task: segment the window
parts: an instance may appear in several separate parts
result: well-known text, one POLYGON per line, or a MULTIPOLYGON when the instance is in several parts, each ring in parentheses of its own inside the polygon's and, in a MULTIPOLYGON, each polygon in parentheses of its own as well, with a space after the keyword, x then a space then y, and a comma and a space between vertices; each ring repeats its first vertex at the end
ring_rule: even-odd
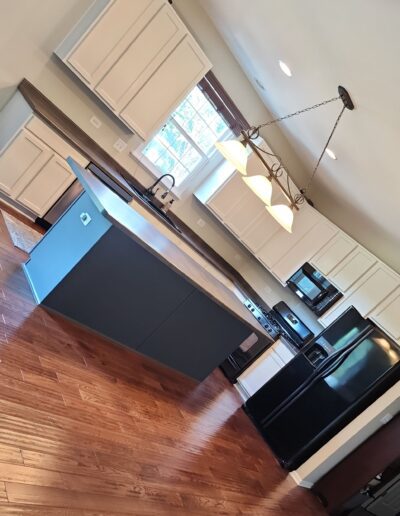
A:
POLYGON ((205 166, 216 151, 214 144, 217 140, 232 139, 233 133, 225 121, 198 86, 196 86, 172 114, 164 126, 141 151, 142 155, 160 175, 167 173, 172 174, 175 178, 177 188, 191 175, 197 173, 205 166))

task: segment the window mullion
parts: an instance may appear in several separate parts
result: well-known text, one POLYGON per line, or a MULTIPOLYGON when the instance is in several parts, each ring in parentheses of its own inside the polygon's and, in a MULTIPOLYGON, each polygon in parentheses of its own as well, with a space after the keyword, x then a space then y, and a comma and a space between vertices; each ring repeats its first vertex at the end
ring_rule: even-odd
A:
POLYGON ((171 118, 172 122, 175 126, 185 137, 189 142, 202 157, 202 159, 207 159, 208 157, 207 156, 196 143, 180 124, 172 117, 171 118))

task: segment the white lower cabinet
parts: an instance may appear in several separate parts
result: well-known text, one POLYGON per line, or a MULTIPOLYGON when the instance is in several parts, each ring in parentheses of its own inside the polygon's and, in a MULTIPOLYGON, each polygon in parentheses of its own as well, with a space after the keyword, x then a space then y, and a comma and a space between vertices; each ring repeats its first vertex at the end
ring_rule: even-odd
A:
POLYGON ((238 381, 240 391, 248 397, 252 396, 256 392, 270 379, 287 363, 294 357, 294 353, 279 339, 274 345, 267 350, 248 368, 239 376, 238 381))
POLYGON ((34 115, 32 110, 18 90, 10 101, 0 112, 1 141, 0 156, 0 190, 4 200, 9 199, 27 209, 35 216, 42 217, 74 181, 75 177, 65 160, 70 155, 84 168, 89 162, 65 140, 57 134, 47 125, 34 115))
POLYGON ((17 196, 16 200, 21 203, 32 211, 40 216, 46 213, 48 210, 74 181, 75 177, 72 171, 64 159, 58 156, 54 155, 38 172, 35 177, 31 180, 23 191, 17 196))
POLYGON ((400 284, 395 291, 383 302, 375 308, 370 317, 373 321, 385 331, 395 340, 400 344, 400 284))
POLYGON ((400 285, 400 279, 394 272, 382 264, 378 264, 367 274, 364 275, 358 283, 354 286, 352 291, 341 302, 319 319, 319 322, 325 326, 331 323, 345 311, 348 307, 353 306, 358 310, 363 317, 369 317, 370 313, 381 303, 386 300, 391 293, 400 285))
POLYGON ((0 190, 14 200, 29 182, 50 159, 52 154, 49 148, 40 140, 27 130, 22 129, 4 150, 0 155, 0 190))

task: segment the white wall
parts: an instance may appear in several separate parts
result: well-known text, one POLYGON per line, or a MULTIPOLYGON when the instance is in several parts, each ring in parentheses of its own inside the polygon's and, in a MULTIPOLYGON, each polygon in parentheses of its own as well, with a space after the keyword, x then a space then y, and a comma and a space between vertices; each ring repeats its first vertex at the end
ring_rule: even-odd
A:
MULTIPOLYGON (((9 100, 22 78, 26 77, 68 116, 145 186, 153 181, 152 177, 130 157, 129 151, 139 145, 140 139, 129 132, 73 74, 66 69, 52 53, 90 4, 92 0, 1 0, 0 35, 0 108, 9 100), (128 142, 128 147, 120 154, 111 147, 119 137, 128 142), (97 130, 89 121, 94 114, 103 124, 97 130)), ((255 124, 271 117, 235 59, 207 16, 196 1, 174 0, 175 7, 213 63, 213 71, 250 122, 255 124)), ((191 195, 190 188, 184 199, 176 203, 174 210, 183 220, 230 263, 239 270, 267 302, 272 305, 281 299, 292 300, 292 306, 298 303, 291 293, 283 289, 269 273, 209 215, 191 195), (200 217, 207 223, 202 229, 196 224, 200 217)), ((271 147, 284 156, 288 165, 301 177, 304 171, 279 129, 274 127, 267 135, 271 147)))

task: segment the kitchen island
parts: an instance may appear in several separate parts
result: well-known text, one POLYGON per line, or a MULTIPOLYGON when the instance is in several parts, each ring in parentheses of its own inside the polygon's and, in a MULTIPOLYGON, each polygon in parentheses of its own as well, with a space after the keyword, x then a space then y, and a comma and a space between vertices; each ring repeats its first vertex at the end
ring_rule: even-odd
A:
POLYGON ((91 173, 69 158, 69 163, 85 191, 57 222, 33 250, 24 268, 37 302, 117 342, 152 358, 197 380, 202 380, 244 341, 254 333, 262 338, 267 338, 264 330, 245 307, 236 293, 170 240, 139 213, 127 204, 91 173))

